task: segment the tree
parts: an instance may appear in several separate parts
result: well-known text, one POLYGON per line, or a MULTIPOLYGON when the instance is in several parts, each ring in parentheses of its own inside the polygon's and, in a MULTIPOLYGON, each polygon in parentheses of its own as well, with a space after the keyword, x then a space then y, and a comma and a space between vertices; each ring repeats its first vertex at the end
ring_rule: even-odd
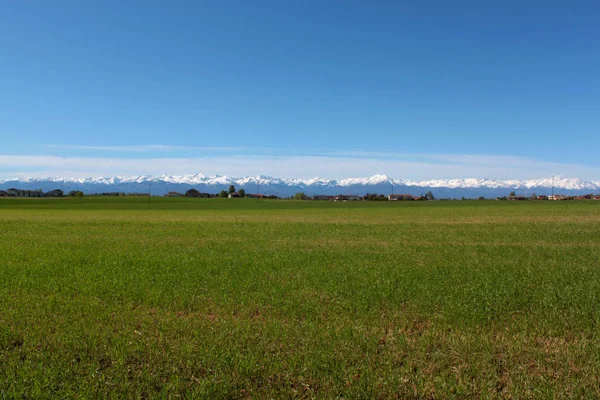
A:
POLYGON ((531 196, 531 200, 537 200, 537 196, 536 193, 532 193, 531 196))
POLYGON ((235 193, 235 189, 234 185, 230 185, 227 193, 230 194, 235 193))
POLYGON ((509 195, 509 196, 513 197, 511 196, 516 196, 516 195, 515 191, 511 191, 509 195))
POLYGON ((81 191, 75 190, 71 191, 70 191, 67 196, 72 197, 83 197, 84 195, 85 194, 81 191))
MULTIPOLYGON (((43 194, 43 196, 48 197, 64 197, 64 192, 60 189, 56 189, 49 192, 43 194)), ((29 191, 29 196, 27 197, 39 197, 36 192, 32 191, 29 191)), ((40 193, 42 192, 40 191, 39 191, 40 193)))
POLYGON ((302 192, 297 192, 294 197, 295 200, 304 200, 308 197, 302 192))
POLYGON ((198 190, 191 188, 193 189, 189 189, 185 194, 185 197, 199 197, 200 193, 198 190))
POLYGON ((244 189, 240 189, 239 188, 238 193, 242 198, 245 197, 245 191, 244 189))
POLYGON ((428 191, 425 196, 427 200, 435 200, 435 197, 431 191, 428 191))
POLYGON ((480 200, 485 200, 485 197, 484 196, 480 196, 478 199, 478 200, 482 201, 480 200))
POLYGON ((225 190, 221 190, 219 194, 219 197, 224 198, 226 198, 228 195, 226 191, 225 190))

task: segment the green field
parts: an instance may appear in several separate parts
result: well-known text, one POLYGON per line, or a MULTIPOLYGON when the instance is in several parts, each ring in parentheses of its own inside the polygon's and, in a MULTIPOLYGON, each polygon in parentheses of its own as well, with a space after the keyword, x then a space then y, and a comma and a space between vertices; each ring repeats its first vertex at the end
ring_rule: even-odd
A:
POLYGON ((86 198, 82 199, 0 200, 0 398, 129 398, 180 397, 209 398, 499 398, 600 397, 600 202, 506 202, 484 201, 411 202, 360 202, 352 203, 210 199, 182 199, 142 198, 86 198))

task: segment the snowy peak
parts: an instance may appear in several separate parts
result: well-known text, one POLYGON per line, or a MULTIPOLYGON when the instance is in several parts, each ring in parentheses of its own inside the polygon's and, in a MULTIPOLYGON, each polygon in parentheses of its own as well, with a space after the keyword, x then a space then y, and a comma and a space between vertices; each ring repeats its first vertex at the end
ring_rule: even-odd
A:
POLYGON ((452 188, 478 188, 482 187, 493 188, 508 188, 514 186, 514 183, 519 181, 503 181, 472 178, 468 178, 466 179, 436 180, 423 181, 413 183, 417 186, 423 186, 435 188, 439 187, 452 188))
POLYGON ((477 178, 471 178, 415 181, 390 178, 386 175, 378 174, 363 178, 348 178, 337 180, 333 180, 317 177, 306 179, 295 178, 289 179, 278 178, 264 175, 250 176, 238 178, 227 175, 219 175, 207 176, 199 173, 184 175, 163 175, 159 176, 143 175, 107 177, 71 178, 57 177, 29 177, 0 180, 0 184, 10 182, 32 183, 41 182, 92 184, 102 184, 109 185, 129 183, 136 183, 140 184, 158 182, 192 185, 243 185, 258 184, 262 185, 315 186, 373 186, 380 185, 458 188, 519 188, 552 187, 569 190, 594 189, 600 188, 600 181, 588 181, 578 178, 570 178, 562 176, 528 180, 500 180, 477 178))
POLYGON ((371 185, 392 184, 392 180, 388 177, 384 175, 377 174, 367 178, 349 178, 338 181, 338 184, 341 186, 366 185, 371 185))
POLYGON ((40 178, 32 177, 11 179, 0 181, 0 190, 15 187, 50 190, 62 187, 66 190, 76 189, 91 193, 112 191, 127 192, 146 192, 151 188, 152 193, 161 194, 174 190, 183 191, 193 187, 206 192, 218 191, 233 185, 237 188, 243 188, 252 192, 256 190, 281 195, 293 194, 297 191, 302 191, 308 194, 371 193, 388 193, 398 190, 418 194, 427 190, 432 190, 436 193, 447 193, 452 196, 473 195, 478 192, 482 195, 497 194, 502 195, 509 191, 520 193, 544 193, 553 188, 557 191, 566 191, 584 193, 600 193, 600 181, 588 181, 578 178, 570 178, 562 176, 528 180, 502 180, 475 178, 415 181, 396 179, 380 174, 362 178, 350 178, 335 180, 317 177, 305 179, 298 178, 286 179, 262 175, 239 177, 224 175, 210 176, 199 174, 153 176, 147 175, 76 178, 52 177, 40 178))
POLYGON ((546 178, 535 180, 530 180, 524 181, 524 186, 528 188, 535 187, 556 187, 569 190, 580 190, 588 188, 597 188, 600 186, 598 184, 590 181, 586 181, 579 178, 569 178, 561 176, 556 176, 552 178, 546 178))

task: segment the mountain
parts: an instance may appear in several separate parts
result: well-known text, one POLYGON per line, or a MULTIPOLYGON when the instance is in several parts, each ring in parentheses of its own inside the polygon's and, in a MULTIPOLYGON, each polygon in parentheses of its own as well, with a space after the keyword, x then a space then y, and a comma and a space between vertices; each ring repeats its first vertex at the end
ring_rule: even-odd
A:
POLYGON ((369 193, 404 193, 414 195, 419 195, 431 190, 437 198, 486 197, 506 196, 513 190, 519 195, 550 194, 554 186, 554 192, 570 195, 593 193, 600 193, 600 181, 587 181, 577 178, 558 177, 530 180, 496 180, 472 178, 464 179, 415 181, 398 179, 393 179, 385 175, 376 175, 365 178, 352 178, 333 180, 319 178, 303 179, 283 179, 260 175, 238 178, 226 175, 222 176, 207 176, 199 174, 177 176, 165 175, 155 177, 146 175, 109 177, 69 178, 58 177, 36 178, 18 178, 0 181, 0 189, 16 188, 21 189, 39 189, 47 191, 63 187, 64 191, 80 190, 87 194, 107 192, 146 193, 151 189, 152 195, 163 195, 170 191, 184 192, 192 187, 202 192, 217 193, 233 184, 237 189, 244 188, 247 193, 255 193, 272 194, 285 197, 301 192, 311 195, 355 194, 362 195, 369 193))

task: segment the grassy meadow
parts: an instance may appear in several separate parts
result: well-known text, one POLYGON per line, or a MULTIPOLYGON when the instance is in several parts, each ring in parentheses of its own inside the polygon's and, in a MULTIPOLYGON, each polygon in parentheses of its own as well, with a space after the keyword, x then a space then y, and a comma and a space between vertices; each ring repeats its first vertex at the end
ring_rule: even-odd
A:
POLYGON ((238 199, 186 199, 100 198, 75 199, 0 199, 0 398, 204 398, 217 399, 318 398, 600 398, 600 202, 532 202, 462 201, 430 202, 354 202, 262 201, 238 199))

